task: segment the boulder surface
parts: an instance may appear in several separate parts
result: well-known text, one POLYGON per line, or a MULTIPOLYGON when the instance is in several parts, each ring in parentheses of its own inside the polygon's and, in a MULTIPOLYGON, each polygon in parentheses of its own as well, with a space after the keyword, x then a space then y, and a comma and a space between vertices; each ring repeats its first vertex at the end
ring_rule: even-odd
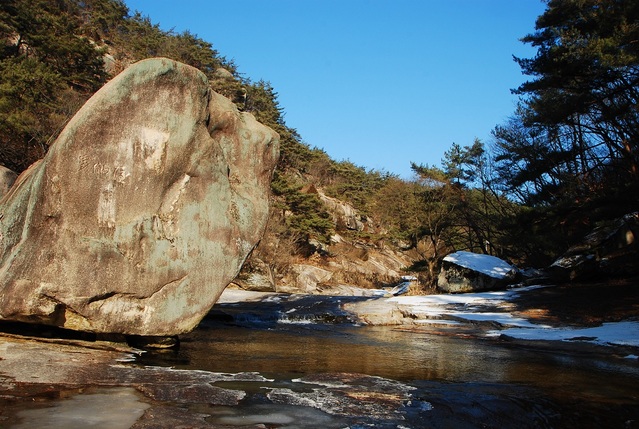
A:
POLYGON ((459 251, 448 255, 442 260, 442 268, 438 280, 438 288, 443 291, 449 293, 460 293, 503 289, 513 282, 517 274, 518 270, 506 262, 494 256, 463 251, 459 251))
POLYGON ((279 137, 273 130, 257 122, 251 114, 239 112, 232 102, 211 90, 205 75, 194 68, 168 59, 149 59, 132 65, 97 92, 72 119, 44 158, 22 174, 0 204, 0 318, 53 325, 81 331, 149 336, 171 336, 190 331, 198 324, 237 273, 263 233, 268 214, 269 185, 278 156, 279 137))

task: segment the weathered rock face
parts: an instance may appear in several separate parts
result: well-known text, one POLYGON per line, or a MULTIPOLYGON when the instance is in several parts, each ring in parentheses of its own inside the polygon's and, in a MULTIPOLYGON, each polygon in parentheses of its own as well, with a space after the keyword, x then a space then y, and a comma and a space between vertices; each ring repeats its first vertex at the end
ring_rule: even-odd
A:
POLYGON ((459 251, 446 256, 442 262, 442 268, 438 280, 438 289, 448 293, 460 293, 491 290, 496 290, 504 288, 515 280, 517 273, 517 269, 506 262, 494 256, 473 253, 471 252, 459 251))
POLYGON ((276 288, 274 274, 272 269, 266 262, 254 257, 249 259, 238 276, 234 279, 233 283, 242 289, 263 292, 275 292, 276 288))
POLYGON ((288 282, 277 286, 277 291, 287 293, 301 293, 310 294, 319 293, 318 289, 330 282, 333 275, 331 271, 311 265, 303 264, 296 264, 291 267, 291 273, 294 280, 293 280, 292 284, 288 282))
POLYGON ((321 190, 313 186, 307 191, 315 193, 331 215, 338 230, 342 228, 355 231, 363 231, 367 225, 368 219, 360 215, 354 207, 350 204, 328 196, 321 190))
POLYGON ((3 166, 0 166, 0 199, 4 197, 8 192, 14 184, 17 177, 17 174, 11 170, 3 166))
POLYGON ((411 261, 401 254, 390 249, 385 249, 342 241, 338 242, 334 241, 330 248, 331 255, 324 258, 309 258, 308 263, 292 264, 287 273, 274 279, 272 290, 261 287, 264 277, 259 274, 265 269, 257 270, 252 262, 251 272, 243 273, 241 281, 235 280, 243 289, 257 291, 265 291, 269 290, 284 293, 321 294, 342 294, 351 295, 352 291, 361 288, 378 288, 384 285, 388 285, 401 281, 403 274, 403 268, 410 265, 411 261))
POLYGON ((69 123, 44 159, 22 174, 0 206, 0 318, 49 324, 77 330, 153 336, 176 335, 193 329, 235 276, 262 234, 268 214, 268 189, 278 154, 278 135, 248 114, 239 112, 231 102, 210 90, 206 77, 196 69, 167 59, 151 59, 134 64, 96 93, 69 123))

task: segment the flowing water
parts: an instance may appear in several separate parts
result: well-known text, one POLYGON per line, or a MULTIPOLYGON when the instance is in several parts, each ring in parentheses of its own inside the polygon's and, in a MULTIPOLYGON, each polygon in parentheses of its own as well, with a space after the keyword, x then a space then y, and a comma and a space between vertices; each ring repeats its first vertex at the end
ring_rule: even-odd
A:
MULTIPOLYGON (((636 348, 601 346, 581 342, 519 341, 484 335, 497 326, 478 323, 435 323, 416 326, 357 326, 341 305, 362 298, 319 299, 311 297, 292 300, 218 304, 196 330, 182 337, 179 349, 144 353, 135 360, 122 366, 147 370, 150 378, 162 373, 144 367, 170 367, 202 374, 225 375, 214 380, 212 387, 241 392, 239 405, 212 405, 208 397, 194 401, 168 394, 160 400, 171 416, 176 411, 205 416, 206 427, 280 428, 284 429, 377 428, 387 429, 450 428, 517 428, 639 428, 639 352, 636 348)), ((53 401, 46 407, 27 407, 16 414, 16 427, 69 428, 78 427, 128 428, 149 406, 140 390, 123 384, 82 389, 63 399, 53 401)), ((528 303, 545 295, 553 306, 534 301, 531 308, 544 308, 554 318, 572 304, 576 313, 563 314, 572 317, 579 313, 632 319, 639 304, 637 286, 624 295, 617 290, 618 306, 600 297, 589 296, 585 304, 603 302, 602 308, 587 308, 577 299, 584 291, 553 289, 527 297, 528 303)), ((136 428, 164 427, 162 422, 136 428)), ((612 289, 606 288, 602 295, 609 298, 612 289)), ((516 303, 522 311, 529 307, 516 303)), ((174 371, 171 376, 186 377, 174 371)))
POLYGON ((637 357, 618 355, 596 348, 581 350, 529 347, 495 339, 455 334, 454 329, 409 330, 391 327, 376 327, 310 323, 262 323, 249 320, 239 324, 208 320, 183 340, 178 352, 145 354, 139 363, 228 373, 257 372, 273 381, 268 385, 227 384, 222 387, 238 388, 253 394, 242 406, 220 410, 216 422, 226 424, 269 423, 273 427, 345 427, 343 422, 320 416, 315 421, 306 414, 314 412, 311 408, 282 409, 258 399, 262 390, 285 386, 293 388, 301 377, 330 373, 351 373, 364 374, 401 382, 414 389, 413 397, 421 399, 420 411, 406 410, 406 422, 389 427, 477 427, 611 427, 630 428, 639 427, 639 363, 637 357), (269 413, 278 417, 271 421, 266 417, 269 413))

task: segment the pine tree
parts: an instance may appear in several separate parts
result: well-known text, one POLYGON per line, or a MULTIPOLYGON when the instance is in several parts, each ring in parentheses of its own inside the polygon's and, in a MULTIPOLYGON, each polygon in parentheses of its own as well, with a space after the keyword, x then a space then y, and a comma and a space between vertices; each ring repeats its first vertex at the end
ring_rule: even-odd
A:
POLYGON ((530 177, 548 175, 558 181, 547 183, 549 194, 570 196, 574 201, 586 199, 612 191, 636 189, 639 175, 639 3, 635 1, 605 0, 551 0, 544 14, 537 21, 536 32, 525 37, 523 41, 539 49, 533 59, 516 59, 525 74, 534 77, 514 91, 522 96, 523 106, 520 116, 524 124, 547 142, 543 150, 544 162, 529 163, 530 177))

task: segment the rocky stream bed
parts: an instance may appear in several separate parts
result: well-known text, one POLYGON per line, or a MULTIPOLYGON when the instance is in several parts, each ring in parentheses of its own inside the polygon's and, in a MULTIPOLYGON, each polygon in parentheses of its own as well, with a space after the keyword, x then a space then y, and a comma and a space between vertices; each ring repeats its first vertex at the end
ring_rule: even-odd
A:
POLYGON ((287 295, 229 290, 195 331, 181 337, 180 349, 142 352, 121 342, 107 341, 57 330, 34 330, 23 325, 3 324, 0 328, 0 427, 7 428, 251 428, 487 428, 639 427, 639 287, 636 281, 603 284, 538 287, 474 294, 385 297, 287 295))

